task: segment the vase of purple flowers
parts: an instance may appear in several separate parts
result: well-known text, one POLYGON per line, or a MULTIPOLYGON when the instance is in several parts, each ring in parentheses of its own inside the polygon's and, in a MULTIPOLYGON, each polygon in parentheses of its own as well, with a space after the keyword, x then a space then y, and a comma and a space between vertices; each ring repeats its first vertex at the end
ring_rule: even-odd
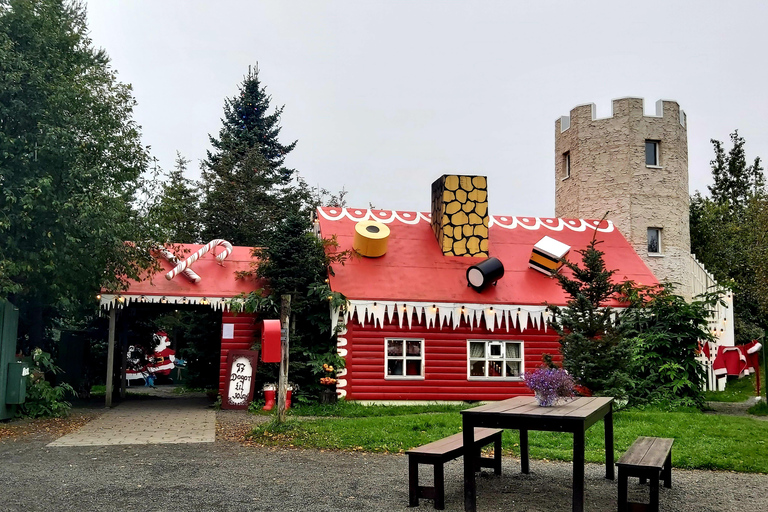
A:
POLYGON ((558 368, 541 368, 534 370, 525 372, 524 377, 525 384, 533 391, 537 401, 540 406, 552 406, 567 398, 573 397, 575 390, 575 382, 572 376, 568 374, 565 370, 558 368))

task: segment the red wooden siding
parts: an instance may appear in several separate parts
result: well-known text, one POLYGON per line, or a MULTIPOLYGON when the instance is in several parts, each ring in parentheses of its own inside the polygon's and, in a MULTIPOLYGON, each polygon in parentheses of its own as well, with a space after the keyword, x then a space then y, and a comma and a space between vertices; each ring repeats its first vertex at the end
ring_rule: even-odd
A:
POLYGON ((448 327, 427 329, 426 324, 414 322, 412 328, 408 328, 406 321, 401 329, 396 318, 393 323, 385 323, 382 328, 375 327, 368 321, 363 328, 354 317, 347 325, 347 333, 343 336, 347 341, 348 354, 346 358, 347 400, 443 400, 447 401, 468 400, 499 400, 518 395, 528 395, 532 394, 522 381, 498 380, 468 380, 467 340, 522 341, 524 370, 534 369, 542 365, 542 354, 549 353, 557 363, 561 360, 558 338, 553 330, 535 329, 530 321, 527 328, 521 333, 519 329, 497 329, 493 332, 486 329, 483 321, 480 328, 471 329, 463 320, 458 328, 448 327), (385 379, 385 338, 415 338, 424 340, 424 363, 425 375, 423 380, 405 380, 385 379))
POLYGON ((223 397, 226 392, 227 366, 227 359, 230 350, 249 350, 258 337, 260 333, 256 319, 256 315, 240 313, 236 315, 228 312, 223 312, 222 317, 222 325, 227 324, 234 324, 234 339, 221 339, 220 371, 219 380, 219 392, 223 397))

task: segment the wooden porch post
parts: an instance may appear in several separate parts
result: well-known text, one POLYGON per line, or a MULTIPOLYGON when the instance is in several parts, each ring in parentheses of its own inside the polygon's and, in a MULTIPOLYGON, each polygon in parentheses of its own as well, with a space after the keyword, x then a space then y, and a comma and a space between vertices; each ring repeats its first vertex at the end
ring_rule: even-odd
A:
POLYGON ((286 411, 286 400, 288 380, 289 352, 289 327, 291 311, 291 295, 281 295, 281 356, 278 386, 278 406, 277 408, 278 422, 281 423, 285 421, 286 411))
POLYGON ((106 377, 105 405, 108 408, 112 406, 113 379, 113 375, 115 340, 115 329, 117 304, 114 304, 110 311, 109 324, 108 349, 107 374, 106 377))

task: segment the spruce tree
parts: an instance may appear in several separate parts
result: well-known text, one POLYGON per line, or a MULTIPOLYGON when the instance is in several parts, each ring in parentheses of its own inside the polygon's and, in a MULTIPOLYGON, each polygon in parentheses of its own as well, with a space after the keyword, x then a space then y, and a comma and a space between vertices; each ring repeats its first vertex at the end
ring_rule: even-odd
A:
POLYGON ((581 266, 565 259, 564 266, 571 271, 572 277, 563 272, 556 274, 559 284, 569 297, 566 308, 549 306, 553 314, 552 326, 559 335, 564 368, 581 384, 597 395, 624 397, 629 384, 627 369, 630 353, 618 327, 612 319, 613 311, 607 307, 610 300, 619 296, 623 286, 612 281, 613 271, 604 267, 603 252, 596 247, 600 242, 593 238, 586 249, 577 251, 583 257, 581 266))
POLYGON ((202 183, 205 195, 203 203, 203 239, 223 238, 237 245, 263 245, 267 233, 284 215, 283 210, 288 207, 285 195, 296 171, 284 167, 285 156, 294 149, 296 141, 286 145, 281 144, 278 139, 281 128, 279 122, 284 107, 279 107, 270 113, 271 96, 266 93, 266 87, 260 83, 258 70, 250 69, 239 87, 239 94, 225 100, 224 116, 218 138, 209 136, 214 151, 210 151, 202 165, 202 183))
POLYGON ((167 181, 162 185, 161 192, 156 204, 150 209, 150 216, 164 238, 163 242, 178 243, 199 243, 201 238, 200 233, 201 214, 200 209, 200 192, 193 182, 184 176, 190 161, 177 152, 176 164, 174 170, 170 171, 167 181))

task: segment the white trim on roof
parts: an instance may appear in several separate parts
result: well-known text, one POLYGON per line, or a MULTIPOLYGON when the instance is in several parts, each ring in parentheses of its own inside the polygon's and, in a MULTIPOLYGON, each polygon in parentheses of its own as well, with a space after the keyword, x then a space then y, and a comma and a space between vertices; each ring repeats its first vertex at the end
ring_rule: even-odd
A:
POLYGON ((130 294, 101 294, 100 301, 100 307, 106 310, 110 310, 115 307, 121 308, 132 303, 182 304, 205 305, 209 306, 215 310, 229 311, 232 297, 209 297, 187 296, 169 296, 130 294))
MULTIPOLYGON (((480 327, 483 317, 490 331, 501 329, 519 328, 521 332, 525 331, 530 320, 534 329, 547 331, 552 314, 544 305, 477 304, 461 303, 363 300, 348 300, 345 313, 340 310, 331 311, 331 318, 334 329, 339 322, 343 324, 350 322, 356 313, 360 325, 372 324, 374 328, 382 328, 385 322, 392 322, 396 313, 404 311, 406 315, 398 314, 399 327, 403 328, 403 320, 407 319, 408 329, 412 329, 415 312, 417 322, 431 329, 435 327, 439 329, 448 328, 456 329, 463 319, 472 329, 480 327)), ((611 315, 613 322, 617 320, 617 314, 616 310, 611 315)))
POLYGON ((385 321, 393 321, 396 312, 405 312, 405 315, 398 314, 399 326, 403 328, 403 319, 407 320, 408 328, 412 328, 415 313, 417 322, 429 328, 457 328, 463 318, 473 329, 480 326, 480 321, 484 318, 490 330, 506 328, 507 332, 512 328, 519 327, 522 332, 527 328, 530 319, 535 329, 544 328, 545 332, 551 315, 546 306, 494 304, 472 304, 396 301, 349 300, 343 321, 350 322, 356 312, 360 325, 371 324, 376 328, 381 328, 385 321))
MULTIPOLYGON (((573 231, 581 232, 591 229, 605 233, 614 231, 614 224, 609 220, 605 221, 605 227, 598 227, 601 223, 597 220, 549 218, 502 216, 489 216, 489 227, 496 226, 507 229, 523 228, 529 230, 536 230, 544 228, 554 231, 562 231, 567 228, 573 231)), ((318 208, 318 214, 328 221, 338 221, 346 218, 354 222, 360 222, 366 220, 376 220, 385 224, 389 224, 396 221, 411 225, 421 222, 431 222, 431 214, 423 212, 416 212, 343 208, 318 208)))

